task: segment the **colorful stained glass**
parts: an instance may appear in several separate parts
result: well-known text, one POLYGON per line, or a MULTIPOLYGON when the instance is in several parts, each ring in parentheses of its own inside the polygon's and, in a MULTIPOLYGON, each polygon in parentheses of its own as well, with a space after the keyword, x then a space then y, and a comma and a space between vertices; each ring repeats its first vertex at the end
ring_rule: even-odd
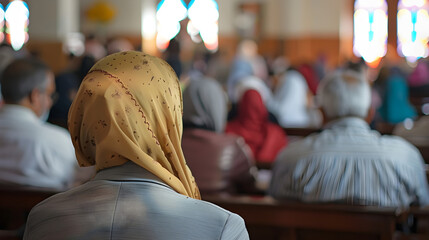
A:
POLYGON ((385 0, 356 0, 354 7, 355 8, 354 15, 354 39, 353 50, 355 55, 363 58, 369 64, 377 64, 383 56, 385 56, 387 49, 387 38, 388 34, 387 21, 387 4, 385 0))
POLYGON ((427 57, 428 55, 429 24, 429 14, 428 16, 429 4, 427 0, 402 0, 398 2, 397 25, 398 47, 398 51, 399 55, 406 57, 407 61, 411 62, 415 62, 417 59, 427 57))

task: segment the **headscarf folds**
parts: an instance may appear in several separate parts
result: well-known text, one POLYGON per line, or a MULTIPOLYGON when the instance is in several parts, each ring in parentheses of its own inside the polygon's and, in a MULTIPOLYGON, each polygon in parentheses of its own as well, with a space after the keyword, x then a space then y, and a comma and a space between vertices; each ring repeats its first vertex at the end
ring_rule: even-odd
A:
POLYGON ((78 161, 81 166, 88 166, 95 165, 98 170, 124 164, 126 161, 131 161, 153 173, 176 191, 182 194, 195 198, 200 198, 199 192, 194 179, 185 161, 181 147, 182 125, 182 98, 179 83, 176 75, 170 66, 163 60, 140 52, 129 51, 110 55, 102 59, 94 65, 83 81, 76 97, 70 109, 68 123, 78 161))
POLYGON ((287 137, 282 128, 275 124, 269 122, 268 112, 258 91, 251 89, 245 91, 238 105, 238 113, 235 119, 227 123, 226 132, 229 133, 233 133, 242 136, 251 149, 256 160, 262 162, 273 162, 276 156, 281 149, 287 145, 287 137))

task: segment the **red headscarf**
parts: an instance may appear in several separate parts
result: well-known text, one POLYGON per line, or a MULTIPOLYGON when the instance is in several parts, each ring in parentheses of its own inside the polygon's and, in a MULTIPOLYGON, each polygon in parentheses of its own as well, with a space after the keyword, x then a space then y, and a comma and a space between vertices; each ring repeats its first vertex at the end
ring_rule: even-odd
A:
POLYGON ((300 66, 298 70, 304 77, 310 90, 313 94, 314 95, 316 95, 319 80, 314 70, 311 65, 307 64, 304 64, 300 66))
POLYGON ((268 116, 268 112, 263 102, 260 94, 255 90, 247 90, 242 97, 238 105, 238 113, 235 119, 227 123, 226 130, 227 133, 233 133, 243 137, 246 142, 252 150, 253 153, 256 160, 262 162, 272 162, 275 158, 280 150, 287 145, 287 138, 285 133, 281 127, 269 122, 268 116))

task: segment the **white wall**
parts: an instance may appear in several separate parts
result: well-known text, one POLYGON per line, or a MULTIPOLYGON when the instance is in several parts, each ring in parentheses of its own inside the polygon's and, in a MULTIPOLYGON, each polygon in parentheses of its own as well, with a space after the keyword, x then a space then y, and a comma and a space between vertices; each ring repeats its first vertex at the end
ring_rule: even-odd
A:
POLYGON ((282 37, 283 35, 282 28, 284 24, 285 18, 284 10, 285 0, 269 0, 263 2, 262 15, 262 25, 263 23, 262 32, 266 37, 282 37))
POLYGON ((285 37, 292 36, 296 37, 303 36, 331 36, 333 35, 338 36, 340 28, 341 11, 345 0, 217 0, 220 12, 219 29, 220 35, 235 35, 234 19, 235 19, 238 6, 240 3, 259 2, 262 6, 262 33, 267 36, 276 37, 285 37))
POLYGON ((27 2, 29 9, 30 13, 29 18, 29 35, 30 39, 51 40, 58 40, 57 31, 57 17, 58 13, 57 10, 59 5, 58 1, 48 0, 28 0, 27 2))
POLYGON ((321 1, 317 0, 287 0, 283 7, 284 7, 285 22, 283 24, 282 32, 286 37, 291 36, 297 37, 298 36, 330 36, 334 35, 338 37, 340 24, 340 8, 342 0, 325 0, 321 1))
MULTIPOLYGON (((246 2, 259 2, 262 6, 262 34, 269 37, 282 37, 317 36, 338 36, 340 32, 340 19, 345 6, 344 0, 217 0, 220 12, 219 27, 219 35, 224 36, 236 36, 235 20, 238 4, 246 2)), ((141 36, 141 22, 143 1, 149 0, 105 0, 115 8, 116 15, 112 22, 105 26, 96 24, 85 18, 85 11, 98 0, 27 0, 30 10, 30 25, 29 29, 30 37, 35 39, 50 40, 62 39, 68 32, 79 30, 85 33, 98 31, 107 36, 114 35, 128 35, 141 36)), ((342 33, 349 28, 342 28, 342 33)))
POLYGON ((90 33, 96 31, 100 31, 108 36, 115 35, 132 35, 141 36, 141 17, 142 1, 146 0, 106 0, 115 10, 116 14, 113 20, 107 25, 100 25, 92 22, 85 18, 85 12, 90 6, 94 4, 98 0, 80 0, 81 22, 81 31, 85 33, 90 33))
POLYGON ((78 16, 79 8, 78 9, 79 3, 74 0, 26 0, 30 11, 29 20, 30 20, 29 27, 29 39, 49 41, 62 41, 69 32, 74 32, 79 30, 79 14, 78 16))

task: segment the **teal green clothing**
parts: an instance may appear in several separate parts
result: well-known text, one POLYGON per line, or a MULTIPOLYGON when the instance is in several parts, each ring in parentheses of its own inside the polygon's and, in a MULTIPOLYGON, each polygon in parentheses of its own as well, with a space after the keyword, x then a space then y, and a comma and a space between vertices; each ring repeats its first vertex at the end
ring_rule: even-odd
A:
POLYGON ((409 101, 409 97, 408 86, 406 80, 401 76, 397 74, 393 75, 387 80, 385 88, 385 92, 383 100, 382 105, 378 110, 380 114, 384 121, 394 124, 399 123, 408 118, 414 118, 418 115, 416 111, 409 101))

